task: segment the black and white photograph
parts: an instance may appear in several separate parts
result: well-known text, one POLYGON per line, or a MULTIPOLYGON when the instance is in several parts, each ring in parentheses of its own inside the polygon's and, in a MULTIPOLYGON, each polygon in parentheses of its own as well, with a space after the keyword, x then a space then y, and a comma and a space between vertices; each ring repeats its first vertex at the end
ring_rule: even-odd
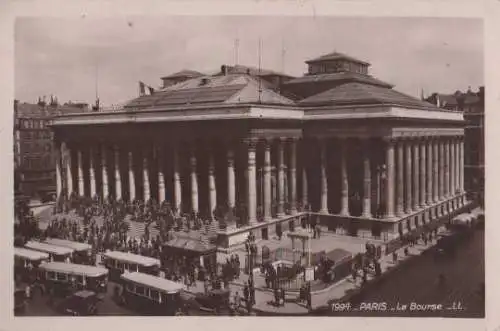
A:
POLYGON ((17 318, 38 316, 177 316, 182 319, 193 316, 272 316, 485 318, 485 125, 484 28, 483 19, 462 17, 263 16, 257 15, 91 17, 82 13, 81 17, 17 16, 14 26, 14 88, 13 113, 13 226, 12 314, 17 318))

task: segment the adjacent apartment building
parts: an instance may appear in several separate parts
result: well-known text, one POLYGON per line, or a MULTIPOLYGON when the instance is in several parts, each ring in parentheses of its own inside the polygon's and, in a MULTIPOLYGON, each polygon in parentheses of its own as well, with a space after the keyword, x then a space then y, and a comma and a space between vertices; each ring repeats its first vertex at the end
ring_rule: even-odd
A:
POLYGON ((38 103, 29 103, 14 101, 14 167, 15 171, 14 180, 15 192, 31 198, 37 198, 44 201, 51 199, 56 190, 55 159, 53 147, 53 133, 47 124, 54 116, 62 114, 81 113, 89 110, 88 104, 84 103, 67 103, 63 105, 59 105, 53 97, 49 103, 39 99, 38 103))
POLYGON ((484 85, 474 92, 469 88, 467 92, 456 91, 454 94, 442 94, 434 93, 426 100, 442 108, 458 110, 464 112, 464 118, 466 122, 465 133, 465 189, 469 194, 469 198, 474 199, 484 206, 484 162, 485 158, 484 115, 485 104, 484 100, 484 85))

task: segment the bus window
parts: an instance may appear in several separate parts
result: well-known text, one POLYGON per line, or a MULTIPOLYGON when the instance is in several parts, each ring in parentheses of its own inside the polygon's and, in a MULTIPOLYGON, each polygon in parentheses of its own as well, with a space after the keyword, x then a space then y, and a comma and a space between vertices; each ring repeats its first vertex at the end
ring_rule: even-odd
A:
POLYGON ((47 278, 50 279, 54 280, 56 279, 56 275, 55 272, 50 272, 50 270, 47 274, 47 278))
POLYGON ((136 289, 136 293, 140 295, 144 295, 145 291, 145 288, 140 286, 137 286, 136 289))
POLYGON ((67 280, 67 275, 62 273, 57 273, 57 275, 56 276, 58 281, 62 281, 67 280))
POLYGON ((130 292, 134 292, 134 285, 129 283, 127 283, 126 286, 127 291, 130 292))
POLYGON ((124 270, 124 264, 120 263, 122 262, 117 261, 116 266, 117 270, 118 269, 124 270))
POLYGON ((84 282, 84 277, 80 275, 76 275, 75 278, 76 278, 76 282, 79 284, 83 284, 84 282))
POLYGON ((160 300, 159 293, 158 291, 154 290, 150 290, 150 296, 153 300, 158 301, 160 300))
POLYGON ((145 295, 148 297, 150 297, 151 293, 150 295, 150 290, 151 289, 147 288, 145 290, 145 295))
POLYGON ((137 272, 138 270, 138 265, 136 264, 129 264, 129 271, 132 272, 137 272))

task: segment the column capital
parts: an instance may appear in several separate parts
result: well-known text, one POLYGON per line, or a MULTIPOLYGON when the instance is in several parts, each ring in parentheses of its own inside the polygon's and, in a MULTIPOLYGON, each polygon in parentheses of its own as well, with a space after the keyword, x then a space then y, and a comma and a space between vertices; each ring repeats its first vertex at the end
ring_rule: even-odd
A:
POLYGON ((259 143, 259 139, 255 137, 249 137, 244 139, 243 140, 243 141, 247 146, 250 149, 254 149, 256 148, 258 143, 259 143))

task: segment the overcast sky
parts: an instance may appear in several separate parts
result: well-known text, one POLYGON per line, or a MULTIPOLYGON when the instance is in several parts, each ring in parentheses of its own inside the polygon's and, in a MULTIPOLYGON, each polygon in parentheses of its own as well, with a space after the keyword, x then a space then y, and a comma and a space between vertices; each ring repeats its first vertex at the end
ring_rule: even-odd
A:
POLYGON ((416 96, 423 87, 427 95, 434 91, 449 93, 471 86, 473 90, 484 84, 483 67, 483 26, 480 20, 439 18, 435 19, 408 18, 260 17, 203 17, 176 16, 172 17, 141 17, 98 19, 21 18, 16 21, 15 46, 15 98, 25 102, 36 102, 38 96, 55 94, 63 103, 69 100, 94 102, 97 76, 99 96, 104 105, 121 103, 137 96, 139 79, 157 88, 161 83, 160 77, 186 68, 209 73, 218 70, 222 64, 235 64, 235 40, 239 39, 238 64, 258 66, 258 39, 262 38, 262 67, 300 76, 306 71, 305 60, 334 51, 342 52, 371 63, 370 74, 382 80, 394 84, 397 90, 416 96), (283 44, 286 53, 282 57, 283 44))

